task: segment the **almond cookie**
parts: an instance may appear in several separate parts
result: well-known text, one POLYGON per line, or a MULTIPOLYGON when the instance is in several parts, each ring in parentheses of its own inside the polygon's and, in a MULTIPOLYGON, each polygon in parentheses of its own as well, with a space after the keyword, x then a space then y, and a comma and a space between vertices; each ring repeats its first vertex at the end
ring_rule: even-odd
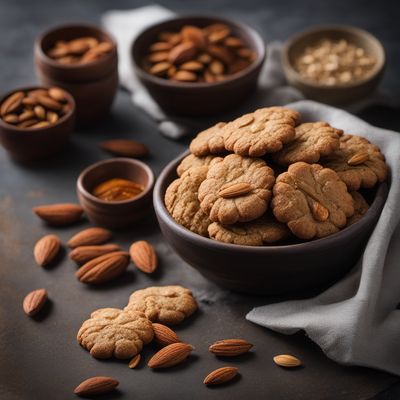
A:
POLYGON ((188 229, 203 236, 208 236, 207 228, 211 222, 206 214, 201 210, 198 198, 198 188, 205 178, 208 170, 208 166, 203 166, 201 167, 193 167, 184 172, 181 177, 172 182, 166 190, 165 199, 165 205, 170 214, 175 220, 177 222, 188 229))
POLYGON ((178 166, 176 171, 179 177, 190 168, 195 167, 205 166, 209 166, 216 157, 216 156, 211 155, 198 157, 193 154, 189 154, 188 156, 184 158, 178 166))
POLYGON ((365 215, 369 208, 368 204, 362 195, 358 192, 354 191, 350 193, 353 199, 354 211, 354 215, 349 218, 347 222, 347 226, 351 225, 358 221, 365 215))
POLYGON ((78 332, 77 337, 79 344, 88 350, 93 357, 103 359, 110 358, 113 356, 119 359, 125 359, 130 358, 137 354, 142 350, 143 344, 149 343, 153 338, 153 331, 151 322, 147 319, 143 313, 131 310, 122 310, 114 308, 103 308, 93 312, 90 318, 84 322, 78 332))
POLYGON ((298 112, 281 107, 260 108, 253 113, 246 114, 238 118, 224 126, 224 143, 225 149, 244 156, 259 157, 267 153, 273 153, 281 150, 284 144, 293 141, 295 137, 295 125, 300 116, 298 112))
POLYGON ((225 122, 220 122, 215 125, 199 133, 192 141, 189 148, 192 153, 197 156, 202 156, 210 154, 220 154, 226 152, 224 144, 223 133, 223 129, 226 124, 225 122))
POLYGON ((174 286, 169 286, 151 287, 133 292, 125 309, 126 310, 133 310, 143 312, 149 320, 167 325, 174 325, 179 323, 192 314, 197 310, 197 304, 193 296, 191 291, 181 286, 176 285, 174 286))
POLYGON ((343 135, 340 139, 340 148, 324 160, 323 165, 337 172, 341 180, 345 182, 349 190, 354 191, 364 188, 372 188, 377 182, 381 182, 386 179, 388 172, 388 168, 385 162, 385 159, 379 148, 371 143, 363 137, 350 135, 343 135))
POLYGON ((321 156, 329 155, 339 148, 339 139, 343 132, 344 131, 331 127, 327 122, 313 122, 311 123, 303 123, 295 128, 296 134, 295 139, 291 142, 285 145, 283 149, 273 155, 274 161, 281 165, 289 165, 299 161, 303 161, 309 163, 313 163, 318 162, 321 156))
POLYGON ((269 244, 277 242, 286 238, 290 235, 290 232, 286 225, 275 221, 271 216, 265 217, 264 216, 259 219, 245 223, 239 223, 232 225, 223 225, 216 222, 212 223, 208 228, 210 238, 223 242, 240 245, 255 246, 260 246, 264 244, 269 244))
POLYGON ((263 160, 254 158, 244 157, 232 153, 224 158, 219 158, 213 162, 208 171, 207 178, 200 184, 198 195, 200 202, 201 209, 209 216, 211 221, 223 224, 233 224, 237 222, 247 222, 255 219, 264 214, 267 209, 269 201, 271 197, 271 190, 275 180, 273 170, 267 166, 263 160))
POLYGON ((278 176, 273 191, 272 207, 275 217, 281 222, 286 223, 294 235, 302 239, 321 238, 334 233, 346 225, 347 218, 354 214, 353 200, 344 183, 332 169, 324 168, 318 164, 308 164, 301 161, 290 166, 288 171, 278 176))

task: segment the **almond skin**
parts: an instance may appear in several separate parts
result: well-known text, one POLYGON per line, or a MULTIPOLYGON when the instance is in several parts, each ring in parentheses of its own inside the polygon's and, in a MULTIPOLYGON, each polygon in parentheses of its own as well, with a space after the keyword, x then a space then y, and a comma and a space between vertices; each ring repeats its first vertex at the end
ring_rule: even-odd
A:
POLYGON ((209 347, 209 351, 214 354, 218 356, 237 356, 248 352, 253 346, 252 344, 245 340, 241 339, 227 339, 221 340, 216 342, 209 347))
POLYGON ((68 243, 67 243, 70 248, 75 248, 79 246, 94 245, 98 245, 103 243, 107 241, 112 237, 112 233, 108 230, 103 228, 97 227, 92 227, 79 232, 69 239, 68 243))
POLYGON ((282 367, 291 368, 300 366, 302 363, 297 357, 290 355, 278 355, 274 357, 273 358, 274 362, 278 365, 282 367))
POLYGON ((209 386, 214 385, 218 385, 223 384, 232 380, 238 373, 238 368, 232 367, 223 367, 215 370, 208 374, 205 378, 203 382, 204 384, 209 386))
POLYGON ((171 367, 180 363, 184 361, 188 356, 194 348, 190 344, 182 343, 173 343, 163 348, 154 355, 148 362, 148 366, 153 369, 158 369, 171 367))
POLYGON ((120 383, 115 379, 110 377, 100 376, 96 376, 98 377, 93 377, 86 380, 79 384, 74 390, 74 394, 81 396, 91 396, 103 394, 108 393, 115 389, 120 383))
POLYGON ((232 184, 223 188, 218 192, 218 196, 219 196, 226 199, 238 197, 244 195, 248 193, 252 190, 252 186, 248 183, 242 182, 243 183, 238 183, 232 184))
POLYGON ((53 234, 49 234, 41 238, 36 244, 34 248, 34 257, 37 264, 43 267, 51 263, 56 257, 60 250, 61 246, 61 241, 58 236, 53 234))
POLYGON ((48 298, 47 290, 43 289, 38 289, 28 293, 24 299, 23 304, 23 309, 25 313, 29 316, 33 316, 35 315, 42 309, 48 298))
POLYGON ((171 49, 171 50, 168 55, 168 61, 172 64, 180 64, 190 60, 191 59, 195 56, 196 52, 196 47, 194 43, 190 41, 188 41, 180 44, 171 49))
POLYGON ((357 153, 347 160, 348 165, 353 166, 359 165, 364 163, 369 160, 369 156, 368 152, 361 152, 357 153))
POLYGON ((153 323, 152 326, 153 326, 154 336, 154 341, 158 344, 162 346, 166 346, 174 343, 178 343, 181 342, 181 341, 178 336, 173 330, 166 326, 158 323, 153 323))
POLYGON ((128 365, 129 368, 132 369, 136 368, 140 362, 141 358, 141 356, 142 355, 138 354, 132 358, 128 365))
POLYGON ((61 204, 44 205, 38 206, 33 208, 33 212, 40 218, 46 222, 50 225, 60 226, 65 225, 71 224, 77 222, 81 219, 83 212, 82 207, 76 204, 70 203, 63 203, 61 204))
POLYGON ((158 262, 156 253, 152 245, 145 240, 135 242, 131 245, 129 250, 131 258, 137 268, 146 273, 150 273, 154 272, 157 267, 157 262, 158 262))
POLYGON ((149 155, 149 150, 145 144, 133 140, 123 139, 115 139, 113 140, 104 141, 100 143, 100 148, 109 153, 116 156, 130 157, 135 158, 145 157, 149 155))
POLYGON ((121 250, 120 246, 115 244, 108 244, 106 245, 82 246, 77 247, 70 252, 69 255, 70 259, 74 261, 80 265, 100 256, 113 252, 121 250))

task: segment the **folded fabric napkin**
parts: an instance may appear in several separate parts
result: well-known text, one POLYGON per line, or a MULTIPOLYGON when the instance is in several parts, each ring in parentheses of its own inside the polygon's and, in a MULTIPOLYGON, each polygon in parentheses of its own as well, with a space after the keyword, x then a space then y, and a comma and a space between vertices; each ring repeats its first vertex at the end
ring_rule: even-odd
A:
MULTIPOLYGON (((194 133, 216 122, 216 117, 210 120, 197 120, 173 117, 166 114, 161 110, 138 80, 133 71, 130 56, 130 46, 134 39, 142 30, 151 25, 174 16, 173 12, 159 5, 152 5, 131 10, 109 11, 103 15, 102 22, 106 29, 113 34, 117 41, 119 54, 119 70, 120 82, 123 87, 132 93, 132 102, 144 111, 157 122, 161 133, 173 139, 178 139, 188 133, 194 133)), ((237 115, 262 107, 276 105, 282 105, 305 98, 298 90, 289 86, 284 75, 281 63, 281 52, 282 44, 278 42, 272 42, 267 44, 267 52, 266 61, 260 75, 258 91, 245 102, 241 110, 237 110, 237 115)), ((393 101, 381 93, 377 93, 369 98, 348 107, 348 111, 355 112, 374 104, 391 105, 393 101)))

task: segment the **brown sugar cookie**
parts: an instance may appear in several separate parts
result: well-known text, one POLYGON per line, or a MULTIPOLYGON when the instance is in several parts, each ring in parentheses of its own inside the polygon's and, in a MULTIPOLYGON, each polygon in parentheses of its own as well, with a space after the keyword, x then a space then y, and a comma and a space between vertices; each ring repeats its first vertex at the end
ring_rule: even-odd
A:
POLYGON ((365 215, 369 208, 369 205, 361 194, 358 192, 352 191, 354 192, 350 192, 351 195, 353 199, 354 211, 354 215, 349 218, 347 222, 347 226, 351 225, 358 221, 365 215))
POLYGON ((339 148, 339 139, 343 132, 343 131, 332 127, 326 122, 310 122, 308 123, 303 123, 295 128, 296 134, 295 139, 291 142, 285 145, 283 149, 273 155, 274 161, 281 165, 289 165, 299 161, 303 161, 309 163, 313 163, 318 162, 321 156, 329 155, 339 148))
POLYGON ((290 235, 290 232, 286 225, 274 220, 272 217, 263 217, 253 221, 245 223, 239 223, 232 225, 223 225, 216 222, 212 223, 208 228, 210 238, 223 242, 240 245, 255 246, 260 246, 264 244, 271 244, 282 240, 286 238, 290 235))
POLYGON ((302 239, 321 238, 334 233, 346 225, 347 218, 354 214, 353 200, 345 185, 334 171, 317 164, 308 164, 301 161, 290 166, 288 171, 278 176, 273 191, 272 207, 275 217, 281 222, 286 223, 294 235, 302 239))
POLYGON ((267 209, 269 201, 271 197, 271 190, 275 180, 273 170, 267 166, 263 160, 254 158, 244 157, 234 154, 232 154, 214 161, 208 170, 207 177, 201 184, 198 192, 198 196, 202 210, 209 216, 211 221, 223 224, 233 224, 237 222, 247 222, 255 219, 264 214, 267 209))
POLYGON ((173 181, 166 190, 165 199, 165 205, 170 214, 175 220, 177 222, 190 230, 203 236, 208 236, 207 228, 211 222, 207 216, 200 207, 200 204, 198 198, 198 189, 200 185, 206 177, 208 169, 207 165, 200 167, 193 167, 183 173, 181 177, 173 181))
POLYGON ((199 157, 194 155, 195 154, 190 154, 184 158, 178 166, 177 169, 177 175, 180 176, 190 168, 195 167, 205 166, 209 166, 211 163, 216 157, 217 156, 211 155, 203 156, 199 157))
POLYGON ((191 152, 192 153, 197 156, 202 156, 210 154, 220 154, 226 152, 223 137, 223 129, 226 124, 225 122, 220 122, 215 125, 199 133, 192 141, 189 147, 191 152))
POLYGON ((355 191, 361 188, 372 188, 377 182, 381 182, 386 179, 388 172, 388 168, 385 162, 385 159, 379 148, 371 143, 366 139, 362 137, 353 135, 343 135, 340 139, 340 148, 325 159, 322 163, 325 167, 335 170, 338 174, 341 180, 345 182, 349 190, 355 191))
POLYGON ((197 310, 197 304, 190 290, 176 284, 175 286, 169 286, 151 287, 133 292, 125 309, 126 310, 133 310, 143 312, 151 322, 157 322, 168 325, 173 325, 181 322, 192 314, 197 310))
POLYGON ((224 143, 225 149, 244 156, 259 157, 267 153, 273 153, 281 150, 284 144, 292 141, 295 137, 295 126, 300 116, 297 111, 292 110, 281 107, 270 107, 256 110, 254 113, 246 114, 225 125, 223 130, 224 132, 224 143))
POLYGON ((132 357, 140 352, 144 344, 149 343, 153 338, 153 331, 151 322, 145 316, 143 313, 129 310, 122 310, 114 308, 103 308, 93 312, 90 318, 84 322, 78 332, 77 337, 79 344, 88 350, 93 357, 103 359, 110 358, 113 356, 119 359, 126 359, 132 357))

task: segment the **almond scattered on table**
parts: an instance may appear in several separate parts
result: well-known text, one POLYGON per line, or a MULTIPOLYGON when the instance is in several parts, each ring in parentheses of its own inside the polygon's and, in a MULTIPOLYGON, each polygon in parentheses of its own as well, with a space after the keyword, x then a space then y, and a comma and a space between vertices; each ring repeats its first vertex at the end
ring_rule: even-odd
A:
POLYGON ((80 265, 85 263, 93 259, 103 255, 121 250, 120 246, 116 244, 108 244, 104 245, 81 246, 74 248, 69 254, 70 259, 74 261, 80 265))
POLYGON ((232 380, 238 373, 238 368, 232 367, 227 367, 218 368, 207 375, 204 380, 203 383, 208 386, 214 385, 218 385, 226 383, 232 380))
POLYGON ((33 208, 33 212, 40 218, 50 225, 60 226, 72 224, 77 222, 81 220, 83 214, 83 210, 81 206, 77 204, 69 203, 63 203, 61 204, 42 205, 33 208))
POLYGON ((158 369, 171 367, 181 363, 187 358, 194 348, 192 345, 184 343, 173 343, 163 348, 156 353, 148 362, 148 366, 153 369, 158 369))
POLYGON ((71 248, 75 248, 80 246, 97 245, 101 244, 111 239, 113 233, 107 229, 102 228, 98 227, 92 227, 86 229, 79 232, 69 239, 67 245, 71 248))
POLYGON ((214 354, 218 356, 237 356, 248 352, 253 346, 252 344, 247 341, 243 339, 227 339, 221 340, 216 342, 209 347, 209 351, 214 354))
POLYGON ((58 235, 50 234, 43 237, 35 244, 34 249, 34 257, 37 264, 43 267, 48 265, 55 259, 59 252, 61 247, 61 241, 58 235))
POLYGON ((25 313, 29 316, 33 316, 37 314, 44 306, 48 298, 48 294, 46 290, 44 289, 37 289, 27 294, 23 302, 23 309, 25 313))
POLYGON ((157 256, 154 247, 146 241, 142 240, 134 242, 131 246, 129 251, 131 258, 137 268, 146 273, 151 273, 155 271, 157 267, 157 256))
POLYGON ((274 357, 273 358, 274 362, 278 365, 282 367, 291 368, 300 366, 302 363, 297 357, 290 355, 278 355, 274 357))
POLYGON ((99 395, 111 392, 120 384, 116 379, 109 377, 101 376, 97 376, 87 379, 79 384, 74 390, 74 394, 79 395, 77 396, 87 397, 99 395))
POLYGON ((158 323, 153 323, 152 326, 153 326, 154 336, 154 341, 158 344, 162 346, 166 346, 174 343, 178 343, 182 341, 180 339, 178 336, 173 330, 166 326, 158 323))
POLYGON ((138 354, 132 358, 128 365, 129 368, 132 369, 136 368, 140 362, 141 358, 140 352, 139 354, 138 354))
POLYGON ((100 148, 109 153, 115 156, 129 157, 134 158, 138 158, 145 157, 149 155, 149 151, 148 147, 144 144, 140 142, 134 140, 122 139, 114 139, 112 140, 104 141, 99 144, 100 148))

